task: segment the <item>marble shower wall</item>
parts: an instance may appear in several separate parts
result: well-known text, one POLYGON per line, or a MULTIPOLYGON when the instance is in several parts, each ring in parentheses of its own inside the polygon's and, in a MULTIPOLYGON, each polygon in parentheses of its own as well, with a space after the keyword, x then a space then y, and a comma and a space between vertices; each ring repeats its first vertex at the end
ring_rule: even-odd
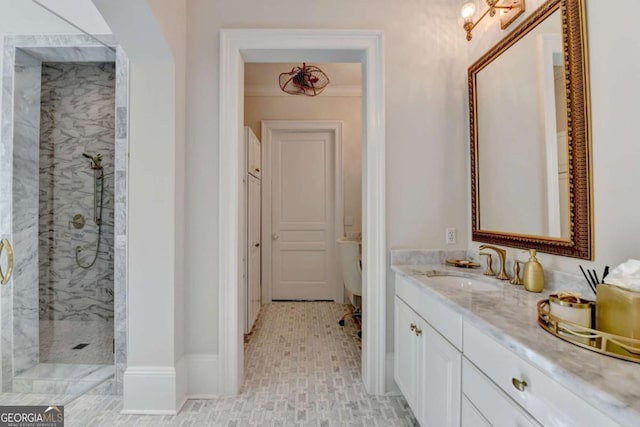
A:
POLYGON ((40 319, 55 320, 97 320, 114 321, 114 199, 115 123, 115 63, 43 62, 42 68, 40 131, 40 185, 39 224, 40 319), (89 265, 93 259, 98 237, 98 226, 94 220, 94 171, 90 167, 90 161, 81 155, 102 153, 104 172, 104 190, 100 250, 96 263, 86 270, 76 264, 76 246, 82 248, 79 258, 82 265, 89 265), (80 230, 69 225, 75 214, 82 214, 87 222, 80 230))

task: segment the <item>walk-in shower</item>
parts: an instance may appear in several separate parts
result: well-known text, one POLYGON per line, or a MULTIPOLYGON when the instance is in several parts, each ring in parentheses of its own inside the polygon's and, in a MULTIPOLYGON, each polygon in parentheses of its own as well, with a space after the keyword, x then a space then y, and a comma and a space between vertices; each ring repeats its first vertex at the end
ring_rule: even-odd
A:
POLYGON ((11 241, 14 253, 14 271, 10 281, 0 288, 0 322, 3 338, 0 346, 2 391, 76 395, 99 384, 110 384, 109 391, 119 392, 126 359, 125 299, 126 281, 126 199, 127 96, 126 86, 117 85, 127 81, 126 59, 82 36, 42 37, 5 38, 0 157, 0 181, 10 185, 0 188, 0 237, 11 241))

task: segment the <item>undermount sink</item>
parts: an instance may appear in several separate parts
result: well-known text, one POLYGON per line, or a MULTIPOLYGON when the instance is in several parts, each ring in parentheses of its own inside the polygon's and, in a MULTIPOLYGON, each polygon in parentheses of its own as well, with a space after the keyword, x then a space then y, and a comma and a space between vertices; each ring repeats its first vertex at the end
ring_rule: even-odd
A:
POLYGON ((497 291, 501 289, 498 284, 463 276, 453 275, 449 274, 443 275, 433 274, 435 275, 429 275, 429 281, 433 283, 437 283, 460 289, 472 291, 497 291))

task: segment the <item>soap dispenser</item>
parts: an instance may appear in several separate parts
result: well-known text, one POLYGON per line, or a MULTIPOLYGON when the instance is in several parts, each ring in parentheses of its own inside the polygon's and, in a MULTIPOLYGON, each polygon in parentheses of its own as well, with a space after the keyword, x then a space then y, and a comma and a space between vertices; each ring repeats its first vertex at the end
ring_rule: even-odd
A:
POLYGON ((536 258, 536 249, 530 249, 530 260, 525 264, 523 276, 523 281, 525 289, 530 292, 541 292, 544 288, 544 274, 542 266, 536 258))

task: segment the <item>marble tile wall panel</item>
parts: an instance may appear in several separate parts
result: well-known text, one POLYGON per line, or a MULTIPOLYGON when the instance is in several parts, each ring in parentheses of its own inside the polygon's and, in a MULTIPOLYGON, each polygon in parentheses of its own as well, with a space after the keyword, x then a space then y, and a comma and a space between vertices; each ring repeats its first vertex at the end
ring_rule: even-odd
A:
MULTIPOLYGON (((594 299, 595 297, 583 278, 577 275, 549 269, 543 266, 545 278, 545 290, 554 291, 562 291, 563 290, 580 293, 585 298, 590 299, 594 299)), ((486 266, 486 258, 479 255, 478 251, 468 251, 467 258, 481 264, 484 269, 486 266)), ((514 268, 514 259, 508 259, 506 263, 506 270, 509 276, 513 276, 514 268)), ((497 273, 499 270, 499 261, 494 253, 492 260, 492 267, 497 273)), ((529 257, 527 253, 519 257, 521 261, 527 261, 529 257)), ((523 272, 521 269, 520 276, 522 277, 523 272)))
POLYGON ((12 348, 13 364, 13 374, 17 375, 37 364, 39 359, 38 316, 38 179, 39 126, 41 65, 39 60, 22 51, 16 51, 15 55, 14 72, 12 180, 12 232, 11 236, 15 262, 11 288, 12 292, 13 336, 12 348))
POLYGON ((42 93, 40 130, 40 275, 49 279, 40 283, 40 318, 52 320, 98 320, 113 321, 114 223, 115 103, 115 63, 42 63, 42 93), (76 247, 82 248, 78 259, 86 266, 92 262, 98 237, 98 226, 94 221, 94 171, 82 153, 103 154, 104 186, 100 249, 97 261, 90 269, 79 268, 76 262, 76 247), (70 228, 69 221, 77 214, 83 214, 87 224, 81 229, 70 228))
MULTIPOLYGON (((0 233, 3 238, 11 238, 12 198, 13 138, 13 85, 15 61, 15 48, 10 44, 5 44, 3 54, 2 104, 0 134, 0 233)), ((13 314, 12 310, 13 304, 12 281, 6 286, 0 286, 0 320, 2 327, 1 333, 2 377, 2 391, 11 391, 13 373, 13 314)))
POLYGON ((390 265, 407 265, 430 264, 441 264, 445 263, 447 259, 464 259, 466 255, 466 251, 462 250, 429 250, 407 249, 393 249, 390 254, 390 265))
POLYGON ((114 308, 115 322, 114 329, 116 370, 113 390, 118 394, 123 394, 123 378, 127 363, 127 273, 128 269, 127 222, 128 190, 127 186, 128 166, 128 159, 129 89, 129 61, 123 49, 118 46, 116 57, 116 127, 115 168, 115 241, 114 264, 115 269, 114 286, 114 293, 115 301, 114 308))

